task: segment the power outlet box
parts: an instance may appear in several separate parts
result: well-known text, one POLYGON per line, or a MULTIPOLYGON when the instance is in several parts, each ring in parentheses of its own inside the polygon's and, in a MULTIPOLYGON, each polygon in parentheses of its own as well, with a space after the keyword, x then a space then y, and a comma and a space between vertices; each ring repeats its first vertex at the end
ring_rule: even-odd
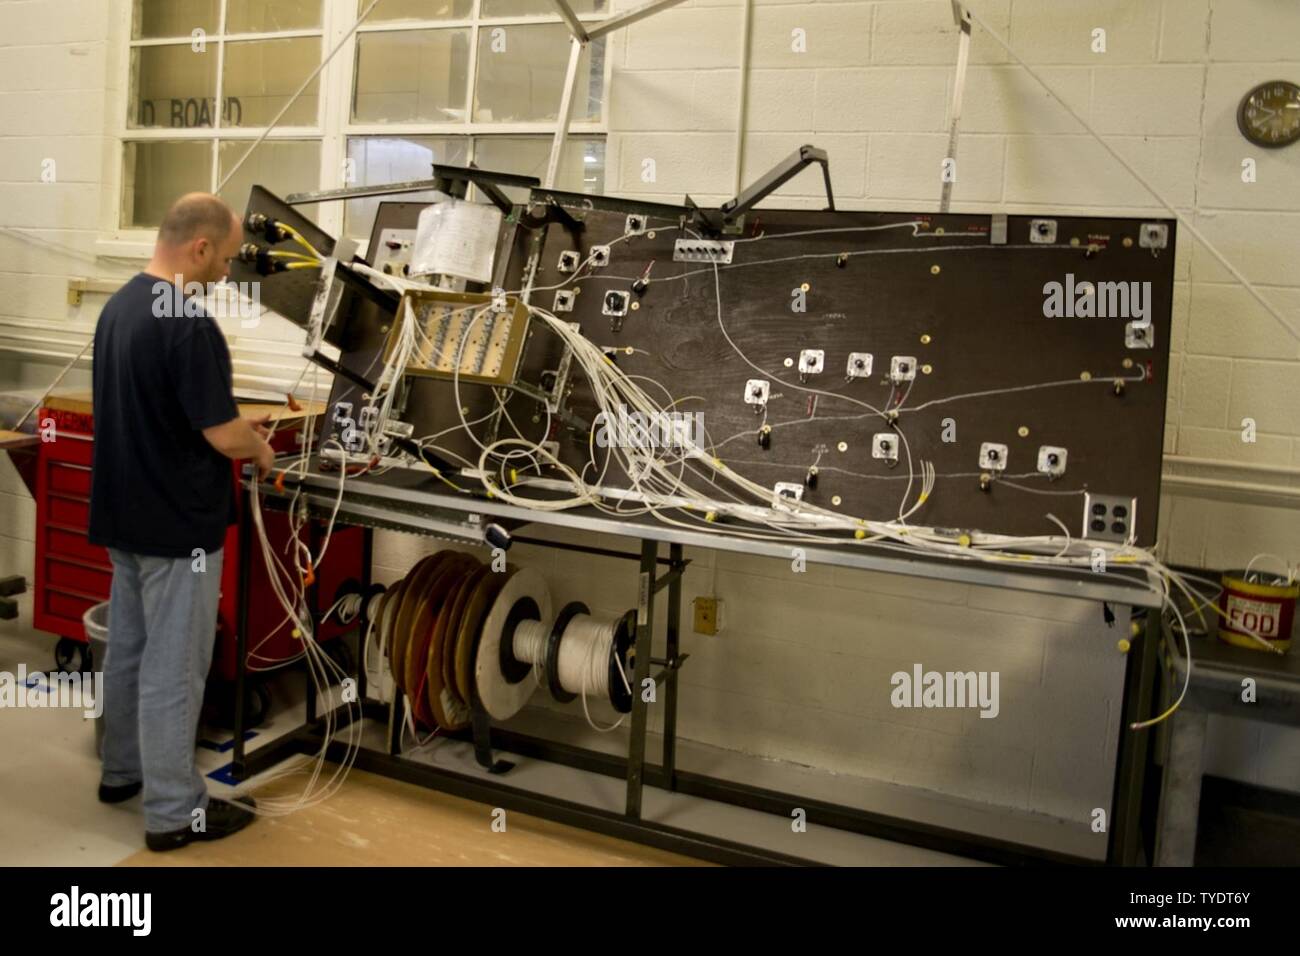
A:
POLYGON ((721 629, 721 620, 722 600, 712 596, 699 596, 692 601, 693 613, 693 629, 695 633, 705 635, 716 635, 721 629))

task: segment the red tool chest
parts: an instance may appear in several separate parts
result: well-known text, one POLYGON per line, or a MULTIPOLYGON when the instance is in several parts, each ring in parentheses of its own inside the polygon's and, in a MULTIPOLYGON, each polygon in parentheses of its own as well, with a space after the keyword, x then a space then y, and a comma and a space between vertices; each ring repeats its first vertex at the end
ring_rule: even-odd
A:
MULTIPOLYGON (((85 393, 51 398, 40 414, 40 422, 54 421, 55 440, 39 444, 36 489, 37 517, 33 617, 36 628, 83 643, 87 641, 82 617, 87 609, 109 598, 113 566, 105 549, 88 542, 89 504, 94 436, 90 398, 85 393)), ((296 655, 302 648, 267 582, 266 570, 254 530, 248 640, 250 668, 265 669, 296 655)), ((239 582, 239 527, 239 523, 228 528, 225 544, 218 621, 219 642, 214 653, 213 672, 228 681, 235 678, 239 582)), ((348 579, 362 580, 363 529, 338 527, 334 532, 324 564, 316 570, 318 599, 328 608, 341 584, 348 579)), ((286 545, 290 538, 287 514, 270 510, 263 515, 268 537, 281 560, 288 564, 286 545)), ((272 442, 279 453, 296 450, 302 422, 282 421, 272 442)), ((347 629, 334 620, 320 629, 317 640, 328 641, 347 629)), ((251 520, 240 497, 239 522, 251 520)), ((232 480, 238 482, 239 465, 232 463, 232 480)))

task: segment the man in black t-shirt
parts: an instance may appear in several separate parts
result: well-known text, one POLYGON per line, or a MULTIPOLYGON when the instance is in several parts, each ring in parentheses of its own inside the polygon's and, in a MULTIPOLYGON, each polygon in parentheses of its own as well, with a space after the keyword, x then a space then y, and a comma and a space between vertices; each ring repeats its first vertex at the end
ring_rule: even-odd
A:
POLYGON ((93 367, 94 450, 89 540, 108 548, 113 564, 107 659, 104 663, 105 729, 100 799, 106 802, 126 801, 142 789, 147 845, 154 850, 174 849, 197 839, 217 839, 243 828, 253 819, 249 808, 210 797, 195 764, 195 737, 206 677, 213 654, 224 538, 236 515, 230 459, 252 459, 264 476, 275 459, 262 424, 243 419, 233 398, 231 359, 222 331, 201 306, 210 284, 225 279, 242 240, 242 226, 232 210, 214 195, 195 193, 178 199, 164 216, 151 263, 107 301, 96 326, 93 367))

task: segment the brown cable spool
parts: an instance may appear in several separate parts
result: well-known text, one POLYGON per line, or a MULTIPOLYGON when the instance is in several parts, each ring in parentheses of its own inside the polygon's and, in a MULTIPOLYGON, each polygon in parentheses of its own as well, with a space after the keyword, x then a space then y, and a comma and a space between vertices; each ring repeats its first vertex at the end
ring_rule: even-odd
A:
POLYGON ((405 661, 405 680, 416 718, 427 726, 434 726, 435 719, 425 692, 427 658, 436 616, 454 582, 459 580, 464 570, 473 566, 475 559, 462 553, 457 553, 441 564, 418 599, 417 608, 412 620, 405 661))
POLYGON ((419 561, 407 576, 400 603, 394 615, 390 645, 390 669, 399 688, 409 696, 410 691, 406 684, 405 657, 411 633, 411 624, 417 608, 418 600, 439 567, 447 560, 449 552, 442 551, 419 561))
POLYGON ((462 620, 454 656, 454 687, 457 694, 467 707, 472 706, 472 694, 473 666, 485 619, 496 598, 510 577, 519 569, 508 564, 505 573, 495 572, 482 579, 472 595, 462 620))
POLYGON ((406 579, 402 578, 395 582, 386 594, 378 621, 379 631, 379 642, 383 649, 385 658, 389 663, 390 675, 391 671, 391 664, 393 625, 406 583, 406 579))
POLYGON ((459 583, 445 599, 435 627, 428 657, 426 690, 430 706, 440 727, 450 730, 464 729, 470 722, 470 712, 457 697, 445 677, 447 670, 448 646, 454 647, 459 630, 459 624, 470 596, 484 574, 492 573, 487 565, 478 564, 459 583))
POLYGON ((451 620, 442 645, 441 680, 444 697, 443 705, 450 717, 453 711, 468 713, 470 703, 461 696, 457 687, 456 672, 456 654, 460 639, 461 627, 468 611, 470 602, 480 583, 492 573, 489 566, 483 564, 482 573, 476 575, 461 596, 461 606, 456 617, 451 620))

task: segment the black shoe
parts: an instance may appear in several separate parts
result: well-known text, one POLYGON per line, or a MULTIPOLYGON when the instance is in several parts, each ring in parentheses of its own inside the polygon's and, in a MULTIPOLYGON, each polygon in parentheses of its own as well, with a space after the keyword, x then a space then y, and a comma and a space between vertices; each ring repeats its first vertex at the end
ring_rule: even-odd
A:
POLYGON ((248 826, 254 820, 254 815, 249 808, 256 805, 252 797, 240 797, 237 803, 209 797, 205 820, 205 830, 196 832, 190 826, 164 832, 146 832, 146 845, 151 851, 160 852, 180 848, 194 841, 210 841, 225 838, 248 826))
POLYGON ((129 784, 114 786, 101 783, 98 789, 98 798, 101 802, 111 804, 123 802, 132 798, 142 791, 142 782, 135 782, 129 784))

